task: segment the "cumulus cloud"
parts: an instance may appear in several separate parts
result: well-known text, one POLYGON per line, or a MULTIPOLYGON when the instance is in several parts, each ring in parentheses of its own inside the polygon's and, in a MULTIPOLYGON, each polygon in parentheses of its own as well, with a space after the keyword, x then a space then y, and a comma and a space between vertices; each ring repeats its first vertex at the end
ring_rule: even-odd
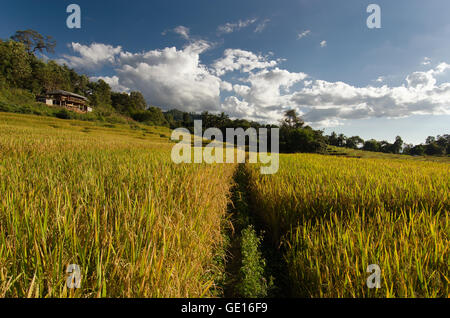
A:
POLYGON ((58 63, 67 65, 70 67, 78 69, 95 69, 107 63, 115 64, 116 57, 122 50, 121 46, 116 47, 99 43, 93 43, 89 45, 84 45, 77 43, 72 42, 69 46, 74 52, 79 54, 79 56, 63 55, 63 58, 57 60, 58 63))
POLYGON ((249 72, 255 69, 261 69, 275 66, 278 62, 273 60, 269 61, 265 56, 257 55, 252 52, 247 51, 238 49, 226 49, 223 58, 215 61, 212 65, 216 72, 219 76, 223 75, 228 72, 232 71, 236 71, 249 72))
POLYGON ((218 27, 218 30, 217 30, 219 34, 228 34, 249 26, 255 23, 257 20, 256 18, 252 18, 254 19, 240 20, 237 22, 231 23, 227 23, 218 27))
POLYGON ((122 53, 119 58, 119 66, 116 71, 121 80, 122 85, 142 92, 147 101, 151 104, 166 108, 178 108, 187 111, 218 110, 221 89, 229 90, 230 86, 225 83, 218 77, 210 73, 207 67, 200 62, 200 54, 209 48, 206 42, 201 41, 190 44, 180 51, 174 47, 140 53, 122 53))
POLYGON ((264 122, 275 122, 282 117, 283 110, 288 106, 292 104, 290 100, 291 95, 290 91, 293 85, 305 79, 307 75, 303 73, 295 73, 285 70, 277 68, 271 69, 266 68, 254 73, 250 72, 248 77, 240 79, 245 83, 232 85, 235 96, 227 96, 222 103, 221 108, 232 117, 245 118, 252 120, 264 122))
POLYGON ((248 77, 241 80, 246 83, 233 85, 234 96, 227 97, 222 104, 223 109, 236 117, 241 117, 268 122, 275 122, 282 117, 283 111, 287 109, 296 109, 304 118, 306 122, 317 127, 336 126, 342 124, 344 120, 380 117, 391 118, 408 116, 418 114, 450 114, 450 83, 438 84, 436 77, 450 69, 450 65, 442 62, 437 67, 426 72, 413 72, 406 77, 403 85, 391 87, 384 85, 380 87, 369 86, 363 87, 358 87, 342 82, 330 82, 322 80, 309 80, 307 74, 301 73, 294 73, 277 68, 271 69, 264 69, 255 73, 250 73, 248 77), (295 84, 301 85, 294 90, 295 84))
POLYGON ((329 82, 321 80, 316 80, 311 85, 292 94, 291 100, 297 109, 301 111, 306 121, 318 123, 328 120, 357 119, 375 117, 403 117, 416 114, 450 114, 450 83, 443 83, 438 85, 435 76, 450 68, 448 64, 444 63, 427 72, 414 72, 406 77, 406 85, 391 87, 385 85, 381 87, 357 87, 341 82, 329 82))
POLYGON ((306 30, 302 32, 297 35, 297 39, 301 39, 309 35, 311 32, 310 30, 306 30))
POLYGON ((119 80, 120 80, 118 76, 114 76, 110 77, 106 76, 99 76, 97 77, 90 77, 90 80, 96 82, 101 79, 102 80, 109 84, 112 90, 112 91, 119 92, 125 92, 127 93, 131 90, 130 89, 120 84, 119 80))
POLYGON ((308 76, 304 73, 293 73, 283 69, 275 68, 276 69, 269 70, 265 69, 256 73, 249 74, 251 75, 244 81, 250 83, 248 91, 240 89, 235 91, 240 95, 248 102, 260 108, 276 106, 274 107, 279 107, 289 102, 289 91, 292 86, 308 76))

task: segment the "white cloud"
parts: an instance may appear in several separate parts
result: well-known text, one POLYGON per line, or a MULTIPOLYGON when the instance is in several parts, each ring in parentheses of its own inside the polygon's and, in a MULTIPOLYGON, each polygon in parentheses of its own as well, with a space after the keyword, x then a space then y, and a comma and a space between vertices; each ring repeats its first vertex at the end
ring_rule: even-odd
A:
POLYGON ((270 19, 266 19, 264 20, 260 23, 257 26, 254 32, 256 33, 260 33, 261 32, 266 28, 268 24, 271 20, 270 19))
POLYGON ((297 39, 301 39, 309 35, 311 32, 310 30, 306 30, 302 32, 297 35, 297 39))
POLYGON ((166 33, 172 32, 177 34, 184 38, 184 39, 189 40, 190 38, 190 29, 187 27, 181 25, 174 28, 175 29, 170 29, 166 30, 161 33, 164 36, 168 34, 166 33))
POLYGON ((331 82, 316 80, 313 84, 298 91, 291 96, 292 101, 297 109, 301 111, 308 122, 318 123, 328 120, 354 119, 376 117, 403 117, 418 114, 450 114, 450 83, 443 83, 438 86, 434 75, 439 74, 450 68, 449 64, 443 63, 428 72, 414 72, 406 77, 406 85, 394 87, 389 87, 385 85, 381 87, 357 87, 341 82, 331 82))
POLYGON ((202 40, 190 44, 180 51, 174 47, 140 53, 122 53, 119 59, 120 66, 116 70, 122 84, 131 89, 141 91, 149 104, 167 108, 178 108, 187 111, 217 110, 220 105, 219 101, 221 89, 227 90, 231 88, 218 77, 210 73, 206 66, 200 63, 200 54, 209 48, 208 44, 202 40))
POLYGON ((276 66, 278 62, 273 60, 269 61, 266 57, 259 55, 253 53, 248 51, 237 49, 226 49, 223 58, 215 61, 212 66, 215 70, 217 75, 221 76, 228 72, 232 71, 236 71, 249 72, 255 69, 261 69, 276 66))
POLYGON ((444 62, 437 65, 436 69, 428 71, 431 72, 432 72, 433 75, 437 75, 442 73, 449 69, 450 69, 450 65, 444 62))
POLYGON ((221 81, 220 86, 221 84, 220 89, 224 91, 233 91, 233 85, 230 83, 226 81, 221 81))
POLYGON ((130 89, 120 84, 118 76, 114 76, 110 77, 106 76, 99 76, 97 77, 90 77, 90 80, 96 82, 101 79, 102 80, 109 84, 112 90, 112 91, 119 92, 124 92, 128 93, 130 90, 130 89))
POLYGON ((238 22, 232 23, 227 23, 218 27, 218 33, 221 34, 228 34, 249 26, 255 23, 257 20, 256 18, 252 18, 254 19, 240 20, 238 22))
POLYGON ((320 42, 320 45, 322 48, 327 46, 327 41, 324 40, 320 42))
POLYGON ((188 40, 190 37, 190 29, 184 26, 177 26, 173 31, 177 34, 181 35, 184 39, 188 40))
POLYGON ((79 54, 79 56, 63 55, 62 59, 56 61, 61 64, 66 64, 70 67, 78 69, 95 69, 107 63, 113 64, 116 60, 116 56, 122 51, 122 47, 120 46, 115 47, 108 45, 97 43, 93 43, 90 45, 84 45, 77 43, 72 42, 69 46, 75 52, 79 54))
POLYGON ((234 84, 233 91, 238 96, 230 96, 226 98, 222 104, 222 109, 230 114, 230 116, 238 117, 242 117, 253 120, 268 122, 275 122, 282 117, 283 108, 291 104, 290 97, 291 95, 290 90, 293 85, 305 79, 307 75, 303 73, 293 73, 286 70, 276 68, 274 69, 264 69, 256 73, 250 73, 248 77, 241 80, 249 85, 234 84))
POLYGON ((431 59, 427 57, 424 57, 423 62, 420 64, 427 66, 425 65, 429 65, 431 63, 431 59))
POLYGON ((250 83, 250 90, 244 96, 250 103, 259 107, 263 107, 280 106, 289 101, 287 99, 289 90, 294 84, 306 78, 308 76, 303 73, 293 73, 282 69, 276 68, 272 70, 266 70, 266 69, 254 74, 250 74, 246 82, 250 83))
POLYGON ((250 73, 247 79, 243 79, 248 85, 234 84, 233 89, 236 96, 227 97, 222 104, 223 109, 237 117, 244 117, 255 120, 274 122, 281 117, 284 110, 292 108, 296 109, 310 125, 321 127, 341 125, 345 120, 379 117, 393 118, 398 117, 404 117, 417 114, 450 114, 450 83, 437 84, 435 76, 441 74, 450 68, 449 64, 441 63, 437 67, 426 72, 414 72, 407 76, 404 85, 391 87, 384 85, 380 87, 369 86, 363 87, 356 87, 343 82, 331 82, 320 80, 304 80, 308 76, 303 73, 294 73, 276 68, 272 70, 265 69, 256 73, 250 73), (303 87, 293 91, 294 84, 303 82, 303 87))

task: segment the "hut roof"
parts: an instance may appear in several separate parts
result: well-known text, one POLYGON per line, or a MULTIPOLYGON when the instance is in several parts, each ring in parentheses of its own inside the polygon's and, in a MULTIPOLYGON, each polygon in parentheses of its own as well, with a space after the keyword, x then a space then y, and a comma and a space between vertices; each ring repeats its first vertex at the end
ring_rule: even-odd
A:
POLYGON ((55 90, 47 92, 48 95, 59 95, 75 97, 86 101, 89 100, 85 97, 84 96, 69 92, 62 90, 55 90))

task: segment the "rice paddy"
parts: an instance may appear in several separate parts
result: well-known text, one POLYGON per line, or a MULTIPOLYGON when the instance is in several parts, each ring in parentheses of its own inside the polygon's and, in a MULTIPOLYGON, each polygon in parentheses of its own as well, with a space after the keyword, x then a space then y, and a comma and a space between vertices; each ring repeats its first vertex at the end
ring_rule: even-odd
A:
MULTIPOLYGON (((0 297, 219 297, 224 295, 220 281, 230 256, 224 250, 228 247, 224 229, 230 229, 229 209, 237 164, 173 164, 170 157, 172 146, 169 129, 147 126, 71 121, 35 116, 0 113, 0 297), (82 279, 80 289, 67 289, 67 271, 68 264, 79 264, 82 279)), ((280 170, 275 175, 261 175, 258 165, 248 164, 244 166, 250 213, 262 223, 285 263, 289 284, 286 296, 305 297, 449 297, 450 234, 449 217, 450 167, 448 161, 409 160, 402 156, 391 158, 351 158, 310 154, 280 155, 280 170), (381 289, 369 289, 366 284, 369 264, 377 264, 381 269, 381 289)), ((247 249, 258 255, 258 263, 248 259, 246 264, 259 264, 261 255, 254 245, 247 249)))
POLYGON ((293 295, 301 297, 447 297, 449 293, 449 247, 450 229, 449 220, 450 166, 446 163, 404 160, 366 159, 342 158, 309 154, 281 155, 279 173, 272 176, 260 176, 253 166, 249 168, 250 194, 253 198, 253 207, 269 230, 273 238, 283 246, 293 295), (369 264, 377 264, 381 269, 381 289, 369 289, 365 283, 369 275, 366 271, 369 264))
POLYGON ((167 137, 160 138, 169 131, 148 132, 127 127, 105 128, 82 122, 69 122, 53 119, 44 120, 36 117, 0 114, 0 297, 206 297, 215 295, 214 273, 220 271, 213 259, 220 250, 233 165, 174 165, 170 159, 170 145, 167 137), (81 288, 68 290, 66 284, 66 269, 69 264, 80 265, 82 279, 81 288))

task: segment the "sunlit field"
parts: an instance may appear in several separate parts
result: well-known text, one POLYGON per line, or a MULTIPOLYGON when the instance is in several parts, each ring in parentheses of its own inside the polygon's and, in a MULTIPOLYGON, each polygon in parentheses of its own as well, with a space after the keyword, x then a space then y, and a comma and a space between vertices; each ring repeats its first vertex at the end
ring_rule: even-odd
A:
POLYGON ((0 113, 0 297, 208 297, 217 294, 214 277, 222 271, 214 260, 222 248, 222 227, 224 222, 234 165, 176 165, 170 160, 169 129, 141 126, 109 125, 103 126, 90 123, 0 113), (66 284, 66 269, 69 264, 79 264, 82 274, 81 289, 68 290, 66 284))
POLYGON ((449 293, 449 242, 450 232, 449 217, 450 167, 448 163, 405 160, 359 159, 303 154, 291 155, 282 155, 280 159, 280 171, 274 176, 260 176, 256 167, 249 166, 250 191, 254 210, 269 230, 273 239, 281 244, 286 261, 293 295, 305 297, 447 297, 449 293), (382 272, 380 289, 369 289, 365 282, 369 275, 366 271, 368 264, 378 264, 382 272))
MULTIPOLYGON (((48 117, 0 113, 0 297, 222 297, 227 262, 242 266, 254 284, 245 285, 248 295, 262 295, 250 289, 259 284, 263 271, 259 244, 269 244, 284 262, 271 267, 280 268, 288 278, 284 296, 309 297, 449 297, 450 233, 449 216, 450 164, 442 157, 438 163, 422 157, 374 157, 364 152, 332 156, 311 154, 280 155, 280 170, 275 175, 261 175, 258 164, 241 165, 243 175, 236 179, 237 164, 173 164, 171 158, 170 129, 134 124, 110 124, 57 119, 48 117), (230 204, 237 215, 243 205, 250 215, 242 218, 264 225, 266 239, 261 241, 247 229, 254 229, 253 224, 245 224, 241 251, 252 250, 245 261, 233 259, 226 232, 231 228, 230 204), (68 264, 79 264, 82 276, 80 289, 69 289, 66 284, 68 264), (369 264, 377 264, 381 269, 381 289, 369 289, 366 284, 369 264), (232 202, 233 185, 240 182, 241 194, 248 197, 248 203, 232 202), (247 273, 257 263, 258 274, 247 273), (363 158, 347 158, 356 154, 363 158)), ((227 279, 241 285, 237 278, 227 279)))

